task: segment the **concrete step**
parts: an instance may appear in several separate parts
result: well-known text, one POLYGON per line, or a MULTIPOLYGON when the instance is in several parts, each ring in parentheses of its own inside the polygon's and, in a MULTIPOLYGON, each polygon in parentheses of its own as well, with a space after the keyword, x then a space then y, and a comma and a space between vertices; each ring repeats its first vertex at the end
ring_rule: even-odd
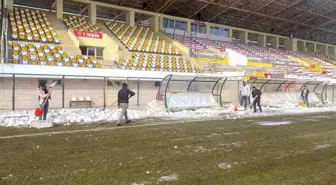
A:
POLYGON ((76 44, 70 36, 66 27, 63 23, 62 20, 57 19, 56 15, 53 13, 47 13, 47 16, 51 24, 59 37, 61 44, 62 47, 65 52, 73 54, 81 54, 81 51, 78 43, 76 44))

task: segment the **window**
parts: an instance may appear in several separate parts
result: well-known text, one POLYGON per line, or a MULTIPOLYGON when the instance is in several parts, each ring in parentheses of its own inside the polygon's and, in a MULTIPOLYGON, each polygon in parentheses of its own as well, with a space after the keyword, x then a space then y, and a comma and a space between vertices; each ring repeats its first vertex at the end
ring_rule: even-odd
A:
POLYGON ((154 84, 155 87, 160 87, 161 83, 160 81, 155 81, 154 84))
POLYGON ((103 59, 103 52, 104 48, 96 48, 96 58, 99 59, 103 59))
POLYGON ((170 28, 174 28, 174 20, 169 20, 168 28, 169 27, 170 28))
POLYGON ((181 22, 181 30, 187 30, 187 23, 185 22, 181 22))
POLYGON ((206 33, 206 25, 204 24, 200 24, 192 23, 191 27, 191 31, 193 32, 202 33, 206 33))
POLYGON ((38 87, 43 86, 46 84, 47 84, 47 79, 39 79, 38 83, 38 87))
POLYGON ((168 25, 168 19, 165 18, 163 21, 164 28, 165 27, 169 26, 168 25))
POLYGON ((82 55, 94 56, 94 58, 101 59, 103 59, 103 52, 104 48, 89 47, 85 46, 81 46, 80 48, 82 55))
POLYGON ((57 85, 61 85, 63 84, 63 80, 61 79, 39 79, 38 82, 38 87, 42 86, 46 84, 50 85, 53 84, 56 80, 57 82, 56 86, 57 85))
POLYGON ((228 29, 224 28, 214 27, 210 27, 210 34, 213 35, 218 36, 222 36, 227 37, 228 35, 228 29))
POLYGON ((107 86, 120 86, 121 85, 121 81, 117 81, 107 80, 107 86))
POLYGON ((191 23, 191 30, 192 32, 196 32, 196 25, 193 23, 191 23))
POLYGON ((180 21, 175 21, 175 29, 181 29, 180 21))

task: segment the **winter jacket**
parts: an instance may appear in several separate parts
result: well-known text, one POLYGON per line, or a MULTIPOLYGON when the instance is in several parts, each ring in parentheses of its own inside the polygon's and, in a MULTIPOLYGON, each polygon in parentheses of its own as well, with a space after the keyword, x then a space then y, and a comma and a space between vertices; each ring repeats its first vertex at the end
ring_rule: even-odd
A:
POLYGON ((243 86, 241 86, 240 89, 240 95, 243 96, 250 96, 250 87, 247 85, 243 86))
POLYGON ((301 97, 308 97, 309 93, 309 90, 307 89, 303 89, 301 92, 301 97))
POLYGON ((259 89, 254 89, 252 92, 252 98, 258 99, 256 98, 261 98, 262 93, 261 92, 259 89))
POLYGON ((120 103, 129 103, 129 98, 135 95, 135 93, 127 88, 121 88, 123 89, 119 90, 118 95, 118 106, 120 106, 120 103))
MULTIPOLYGON (((38 89, 38 92, 37 90, 39 104, 42 105, 45 101, 49 101, 50 98, 47 93, 44 93, 46 92, 42 89, 38 89), (48 100, 45 99, 48 98, 48 100)), ((49 92, 51 91, 51 87, 52 89, 57 83, 57 82, 56 80, 53 84, 49 85, 47 85, 47 91, 49 92)))

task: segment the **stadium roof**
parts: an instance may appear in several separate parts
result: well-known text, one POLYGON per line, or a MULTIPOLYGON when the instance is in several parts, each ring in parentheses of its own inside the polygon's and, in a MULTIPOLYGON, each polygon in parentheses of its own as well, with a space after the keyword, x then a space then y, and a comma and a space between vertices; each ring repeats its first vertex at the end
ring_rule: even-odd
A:
MULTIPOLYGON (((332 44, 336 44, 336 0, 96 0, 94 1, 139 9, 186 18, 244 28, 267 33, 271 33, 286 36, 292 36, 298 38, 326 43, 332 44)), ((55 9, 55 0, 14 0, 15 4, 25 5, 50 9, 55 9)), ((64 0, 64 11, 74 13, 80 13, 87 16, 87 5, 69 0, 64 0)), ((123 19, 124 15, 123 11, 114 10, 104 7, 97 7, 97 16, 100 18, 119 19, 123 19)), ((136 21, 140 21, 146 19, 146 15, 136 15, 136 21)))

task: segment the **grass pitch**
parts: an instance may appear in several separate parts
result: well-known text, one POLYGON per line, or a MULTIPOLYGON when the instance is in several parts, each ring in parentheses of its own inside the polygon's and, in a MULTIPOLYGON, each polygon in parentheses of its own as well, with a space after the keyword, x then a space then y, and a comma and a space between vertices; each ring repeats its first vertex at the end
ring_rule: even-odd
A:
POLYGON ((323 184, 327 185, 336 184, 336 117, 332 112, 323 114, 292 116, 283 116, 230 120, 184 123, 177 124, 115 127, 114 125, 89 125, 65 126, 48 129, 32 129, 0 128, 0 173, 0 185, 6 185, 111 185, 162 184, 193 185, 197 184, 212 185, 297 185, 301 184, 310 185, 323 184), (266 121, 286 122, 291 124, 275 126, 263 126, 258 123, 266 121), (78 132, 60 133, 49 133, 56 131, 62 132, 71 130, 83 130, 78 132), (3 136, 19 135, 23 136, 12 138, 3 138, 3 136), (26 136, 21 134, 46 133, 42 135, 34 135, 26 136), (94 130, 81 132, 88 129, 94 130))

